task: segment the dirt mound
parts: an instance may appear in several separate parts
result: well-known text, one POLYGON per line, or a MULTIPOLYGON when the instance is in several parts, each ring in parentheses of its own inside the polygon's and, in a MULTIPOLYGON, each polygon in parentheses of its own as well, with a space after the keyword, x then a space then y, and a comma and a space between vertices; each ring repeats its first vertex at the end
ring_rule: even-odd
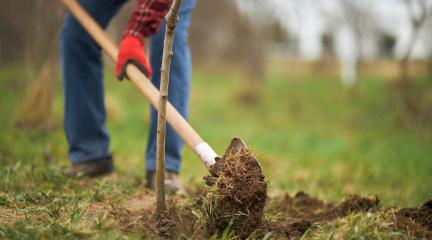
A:
POLYGON ((295 217, 300 217, 311 214, 320 209, 331 207, 331 203, 326 203, 319 199, 313 197, 303 192, 298 192, 293 198, 289 194, 285 194, 281 203, 280 204, 280 209, 276 206, 275 208, 279 211, 285 213, 284 215, 295 217))
POLYGON ((335 219, 335 218, 347 216, 348 214, 356 212, 365 212, 371 210, 377 209, 379 207, 380 201, 377 197, 373 198, 362 197, 357 195, 352 195, 337 205, 333 206, 329 206, 328 208, 323 210, 321 213, 313 214, 309 217, 315 222, 324 221, 335 219))
POLYGON ((264 220, 262 225, 249 237, 252 239, 263 239, 266 235, 270 234, 275 239, 300 239, 303 234, 312 226, 312 222, 305 220, 299 219, 293 220, 291 221, 284 221, 278 220, 274 221, 264 220))
POLYGON ((293 197, 287 194, 286 194, 280 203, 277 203, 266 211, 273 213, 279 213, 279 217, 275 220, 270 221, 268 220, 264 222, 261 228, 256 231, 253 235, 254 238, 262 238, 266 233, 272 232, 272 236, 276 237, 294 239, 299 239, 314 223, 323 222, 327 222, 340 217, 344 217, 351 213, 358 212, 364 212, 376 209, 379 207, 379 198, 368 198, 355 195, 351 196, 337 204, 330 202, 325 202, 319 199, 310 196, 303 192, 299 192, 293 197))
POLYGON ((286 194, 281 205, 281 210, 284 211, 289 218, 299 218, 313 222, 317 222, 329 220, 340 217, 343 217, 353 212, 361 212, 370 210, 378 207, 380 202, 377 197, 373 198, 362 197, 357 195, 350 196, 341 202, 337 204, 330 202, 325 202, 319 199, 314 198, 303 192, 298 192, 293 198, 286 194))
POLYGON ((238 151, 229 151, 212 166, 210 170, 210 174, 204 177, 205 182, 209 188, 203 194, 200 202, 202 205, 203 214, 206 221, 206 231, 209 236, 215 234, 221 235, 228 226, 238 236, 242 238, 246 238, 260 226, 262 222, 263 212, 266 202, 267 196, 267 184, 261 169, 253 155, 245 148, 238 151))
POLYGON ((430 199, 424 203, 424 204, 417 208, 405 208, 400 210, 396 212, 395 216, 396 220, 396 226, 417 237, 421 238, 432 239, 432 199, 430 199))

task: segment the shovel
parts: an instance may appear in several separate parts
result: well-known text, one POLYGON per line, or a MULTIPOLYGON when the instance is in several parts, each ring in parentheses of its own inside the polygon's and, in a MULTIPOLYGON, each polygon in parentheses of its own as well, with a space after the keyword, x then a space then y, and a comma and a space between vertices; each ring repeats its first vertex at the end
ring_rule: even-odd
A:
MULTIPOLYGON (((214 164, 218 155, 199 135, 189 124, 177 110, 168 102, 166 108, 166 117, 168 122, 186 143, 197 155, 208 169, 214 164)), ((79 4, 76 0, 60 0, 64 6, 68 9, 75 18, 100 46, 103 50, 113 61, 117 61, 118 51, 117 47, 109 36, 89 14, 79 4)), ((129 64, 126 68, 126 73, 129 79, 152 105, 157 110, 158 102, 159 92, 155 86, 149 80, 135 65, 129 64)), ((244 142, 238 138, 233 138, 225 153, 228 154, 234 154, 241 151, 249 151, 244 142)), ((259 167, 259 162, 255 160, 259 167)))

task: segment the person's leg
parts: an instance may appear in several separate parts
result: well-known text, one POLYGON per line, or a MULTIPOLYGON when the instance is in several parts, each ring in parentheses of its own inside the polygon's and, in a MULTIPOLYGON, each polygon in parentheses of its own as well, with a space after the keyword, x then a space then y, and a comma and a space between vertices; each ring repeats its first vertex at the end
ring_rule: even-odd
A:
MULTIPOLYGON (((105 125, 106 117, 104 102, 103 72, 101 50, 100 48, 90 36, 73 17, 69 12, 65 17, 64 24, 61 36, 61 53, 62 75, 64 86, 64 127, 69 147, 68 155, 71 162, 75 164, 106 158, 110 158, 109 147, 109 136, 105 125)), ((125 0, 80 0, 79 2, 100 25, 105 29, 111 19, 116 13, 125 0)))
MULTIPOLYGON (((190 51, 187 40, 188 36, 188 30, 190 23, 190 15, 195 6, 195 0, 183 0, 179 15, 179 21, 175 31, 173 49, 174 53, 171 64, 169 92, 169 100, 178 111, 186 118, 188 114, 188 106, 191 76, 191 60, 190 51)), ((166 134, 166 170, 176 173, 180 171, 180 161, 183 142, 179 136, 168 123, 166 134)), ((150 59, 151 65, 154 73, 152 81, 158 89, 160 82, 160 70, 161 66, 165 31, 165 22, 158 33, 151 38, 150 59)), ((155 171, 156 167, 155 159, 156 157, 156 141, 157 119, 157 113, 154 108, 151 108, 151 123, 146 155, 146 168, 147 172, 155 171)))

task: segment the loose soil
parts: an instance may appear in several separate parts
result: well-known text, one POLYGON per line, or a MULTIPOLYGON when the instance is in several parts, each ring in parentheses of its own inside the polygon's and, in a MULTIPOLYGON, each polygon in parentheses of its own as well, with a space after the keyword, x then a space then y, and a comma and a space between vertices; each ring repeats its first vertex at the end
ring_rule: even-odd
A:
MULTIPOLYGON (((380 201, 377 196, 370 198, 357 195, 349 196, 338 203, 325 201, 311 196, 303 192, 299 192, 292 196, 288 194, 271 198, 267 197, 267 183, 260 167, 253 155, 245 148, 236 151, 229 151, 210 168, 210 173, 203 178, 207 186, 203 191, 194 190, 190 193, 195 199, 177 196, 168 196, 167 205, 169 210, 164 213, 161 219, 155 223, 152 217, 155 204, 155 196, 153 192, 145 191, 125 199, 124 203, 118 206, 107 204, 107 211, 116 221, 115 226, 124 232, 130 233, 134 232, 144 234, 143 238, 173 239, 179 236, 190 239, 207 239, 213 236, 221 236, 227 233, 227 229, 231 231, 230 239, 261 239, 271 233, 271 237, 277 239, 300 239, 304 233, 314 225, 325 225, 336 219, 341 218, 353 213, 364 212, 374 212, 388 216, 391 222, 391 228, 406 232, 409 237, 432 239, 432 199, 417 208, 406 208, 398 210, 381 208, 380 201)), ((103 204, 99 204, 92 209, 102 209, 103 204)))
POLYGON ((395 213, 395 224, 397 228, 402 229, 416 237, 428 239, 432 239, 432 199, 425 202, 424 204, 417 208, 405 208, 400 210, 395 213))
POLYGON ((327 222, 337 218, 344 217, 351 213, 375 210, 379 207, 379 198, 368 198, 355 195, 351 196, 337 204, 330 202, 325 202, 322 200, 314 198, 303 192, 299 192, 293 197, 287 194, 286 194, 281 201, 275 201, 273 206, 269 206, 268 210, 271 215, 275 216, 275 220, 267 220, 252 236, 255 238, 261 238, 269 232, 272 232, 272 236, 279 238, 285 238, 296 239, 301 237, 314 223, 327 222))
MULTIPOLYGON (((417 208, 406 208, 398 210, 381 208, 378 197, 369 198, 356 195, 350 196, 340 202, 327 202, 311 196, 303 192, 299 192, 293 196, 288 194, 268 198, 262 217, 262 223, 250 234, 249 239, 260 239, 270 232, 273 239, 299 239, 313 224, 326 224, 333 220, 344 217, 352 213, 361 212, 374 212, 391 215, 394 229, 406 232, 410 237, 417 238, 432 239, 431 213, 432 199, 426 202, 417 208)), ((153 209, 155 205, 155 197, 153 192, 143 191, 127 198, 121 205, 115 206, 108 204, 104 204, 107 213, 115 219, 115 227, 126 233, 145 233, 144 237, 154 238, 161 235, 152 219, 153 209)), ((168 239, 174 236, 181 236, 191 239, 206 239, 209 231, 204 217, 201 213, 202 207, 200 200, 202 196, 195 195, 191 198, 172 196, 168 198, 169 215, 170 223, 175 223, 175 232, 173 236, 173 228, 172 224, 168 235, 162 235, 168 239)), ((96 209, 100 209, 104 205, 99 204, 96 209)))
POLYGON ((161 214, 160 218, 157 220, 156 227, 158 233, 158 237, 161 239, 175 239, 176 225, 173 218, 176 214, 175 213, 175 209, 170 209, 161 214))

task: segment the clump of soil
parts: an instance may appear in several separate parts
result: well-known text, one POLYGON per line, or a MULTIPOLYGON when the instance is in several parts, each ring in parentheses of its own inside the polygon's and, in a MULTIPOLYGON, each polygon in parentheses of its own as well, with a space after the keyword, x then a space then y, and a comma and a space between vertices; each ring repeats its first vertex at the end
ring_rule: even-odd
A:
POLYGON ((395 213, 395 217, 396 219, 395 224, 398 228, 402 229, 411 234, 417 237, 421 238, 432 239, 432 198, 419 207, 415 208, 405 208, 400 210, 395 213))
POLYGON ((255 158, 247 148, 243 148, 238 151, 229 151, 221 158, 217 159, 215 164, 211 167, 209 175, 203 177, 208 188, 203 194, 200 200, 204 217, 206 224, 206 231, 209 236, 216 234, 221 235, 225 229, 229 227, 235 234, 241 238, 246 238, 260 226, 262 222, 264 208, 266 203, 267 195, 267 183, 260 167, 255 158))
POLYGON ((175 238, 176 230, 176 225, 174 221, 173 216, 175 216, 175 211, 176 210, 172 209, 166 211, 162 213, 159 219, 157 220, 156 225, 157 230, 159 239, 173 239, 175 238))

